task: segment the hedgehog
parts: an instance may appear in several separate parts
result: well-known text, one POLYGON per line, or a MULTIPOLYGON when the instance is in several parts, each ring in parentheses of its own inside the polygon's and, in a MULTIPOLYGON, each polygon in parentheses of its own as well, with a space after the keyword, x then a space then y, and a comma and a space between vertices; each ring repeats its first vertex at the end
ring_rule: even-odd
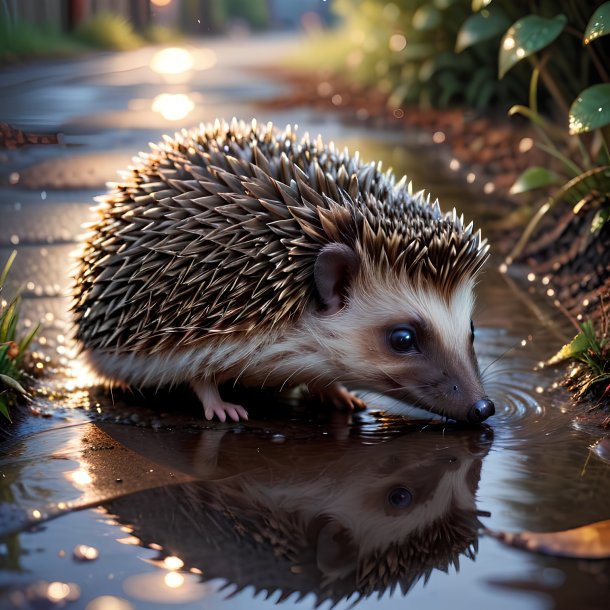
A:
POLYGON ((424 191, 414 192, 405 176, 398 182, 393 173, 318 138, 298 137, 296 127, 276 128, 232 119, 181 131, 145 152, 99 202, 98 216, 84 242, 75 280, 73 308, 77 344, 91 367, 108 383, 139 388, 189 384, 201 402, 206 419, 248 419, 246 408, 223 400, 218 386, 231 382, 242 386, 282 388, 305 385, 311 393, 339 407, 365 408, 364 402, 347 388, 375 391, 452 420, 480 423, 494 413, 494 405, 484 390, 474 348, 472 315, 476 278, 488 255, 488 242, 454 210, 446 214, 424 191))

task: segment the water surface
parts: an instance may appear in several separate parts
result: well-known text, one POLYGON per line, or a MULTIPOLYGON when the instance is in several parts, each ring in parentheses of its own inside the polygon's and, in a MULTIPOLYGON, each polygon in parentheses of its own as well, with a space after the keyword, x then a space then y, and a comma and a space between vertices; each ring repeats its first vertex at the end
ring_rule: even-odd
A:
MULTIPOLYGON (((124 125, 134 99, 149 99, 161 89, 152 81, 139 85, 137 75, 147 75, 136 54, 130 80, 112 62, 105 71, 74 74, 60 65, 56 83, 46 75, 28 80, 13 75, 14 87, 50 95, 49 124, 66 128, 66 145, 61 149, 9 154, 0 199, 0 260, 16 246, 19 252, 10 289, 25 278, 23 316, 26 326, 43 319, 43 330, 34 351, 44 373, 32 403, 33 413, 18 423, 2 446, 0 461, 0 598, 3 607, 141 608, 296 608, 331 607, 388 608, 606 608, 610 581, 610 562, 550 558, 512 549, 480 534, 481 524, 496 530, 559 531, 610 517, 610 465, 588 449, 598 439, 570 424, 575 411, 552 371, 538 365, 568 340, 571 331, 552 304, 532 294, 524 283, 498 272, 498 259, 492 259, 478 285, 475 344, 488 391, 498 411, 483 427, 466 428, 445 423, 380 396, 367 395, 369 410, 351 416, 287 395, 281 402, 269 394, 246 394, 253 419, 236 425, 205 422, 188 391, 147 395, 113 394, 96 386, 74 358, 68 330, 69 270, 81 223, 91 219, 90 204, 99 187, 78 185, 79 171, 45 188, 58 166, 47 163, 84 148, 69 166, 91 168, 102 158, 117 165, 168 126, 124 125), (78 81, 92 108, 75 119, 73 109, 56 103, 74 91, 62 89, 65 78, 78 81), (102 136, 94 142, 86 126, 95 122, 102 136), (15 171, 29 180, 10 180, 15 171)), ((332 118, 298 109, 261 118, 300 123, 300 129, 318 133, 412 177, 415 189, 428 188, 447 209, 453 205, 484 226, 498 216, 497 202, 448 168, 448 159, 423 138, 405 144, 403 135, 344 125, 332 118)), ((239 90, 229 74, 210 72, 214 87, 199 90, 221 101, 239 90)), ((22 116, 26 124, 41 111, 29 102, 22 116)), ((198 110, 208 121, 218 106, 198 110)), ((231 109, 252 108, 240 97, 231 109)), ((243 97, 252 95, 252 88, 242 85, 243 97)))

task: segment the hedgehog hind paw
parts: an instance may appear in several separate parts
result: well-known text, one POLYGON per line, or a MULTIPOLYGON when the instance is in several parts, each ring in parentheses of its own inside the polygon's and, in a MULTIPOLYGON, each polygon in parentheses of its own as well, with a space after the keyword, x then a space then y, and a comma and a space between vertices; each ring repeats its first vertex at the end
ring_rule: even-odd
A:
POLYGON ((328 402, 340 409, 346 409, 350 411, 361 411, 367 408, 366 403, 347 389, 342 383, 335 382, 317 391, 323 401, 328 402))
POLYGON ((224 401, 220 395, 216 384, 208 381, 202 381, 191 384, 193 389, 202 403, 206 419, 211 420, 216 416, 221 422, 225 422, 227 417, 236 422, 243 420, 248 420, 248 413, 242 406, 224 401))

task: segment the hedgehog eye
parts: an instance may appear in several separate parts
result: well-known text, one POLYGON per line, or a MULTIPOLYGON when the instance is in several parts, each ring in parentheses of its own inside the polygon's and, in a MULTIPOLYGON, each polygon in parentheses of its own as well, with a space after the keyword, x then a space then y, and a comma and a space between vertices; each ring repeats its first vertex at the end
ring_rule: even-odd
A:
POLYGON ((392 328, 388 331, 387 339, 390 346, 396 353, 406 353, 412 351, 416 348, 416 337, 414 329, 410 326, 406 325, 399 325, 392 328))
POLYGON ((411 492, 407 489, 403 487, 397 487, 390 490, 387 497, 389 503, 392 508, 401 509, 405 509, 409 507, 412 501, 412 496, 411 492))
POLYGON ((473 321, 472 322, 472 318, 470 322, 471 336, 471 343, 475 342, 474 341, 475 335, 475 329, 473 321))

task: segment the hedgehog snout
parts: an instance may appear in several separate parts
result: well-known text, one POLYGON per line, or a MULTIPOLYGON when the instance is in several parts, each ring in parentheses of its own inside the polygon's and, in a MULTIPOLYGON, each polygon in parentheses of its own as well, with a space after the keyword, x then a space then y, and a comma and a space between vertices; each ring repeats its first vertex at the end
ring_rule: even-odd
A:
POLYGON ((467 416, 468 421, 472 423, 478 423, 482 422, 495 413, 495 407, 493 402, 486 397, 475 402, 469 410, 467 416))

